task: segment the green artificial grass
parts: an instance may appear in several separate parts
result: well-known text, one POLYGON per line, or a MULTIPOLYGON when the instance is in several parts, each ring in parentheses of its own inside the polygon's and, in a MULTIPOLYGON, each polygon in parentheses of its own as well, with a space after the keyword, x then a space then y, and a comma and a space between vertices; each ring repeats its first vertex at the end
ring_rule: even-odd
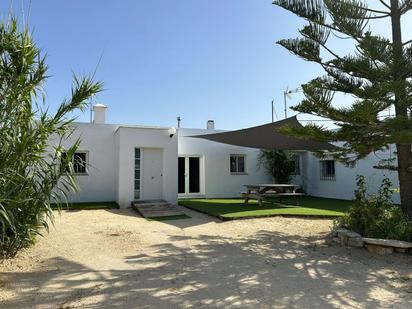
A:
POLYGON ((352 201, 312 197, 303 197, 297 206, 293 198, 284 198, 281 205, 275 201, 271 202, 265 202, 261 207, 254 199, 245 204, 243 199, 186 199, 178 201, 180 205, 217 217, 223 220, 227 220, 243 218, 249 218, 281 215, 288 216, 303 216, 326 217, 338 217, 343 215, 351 205, 352 201))
POLYGON ((171 220, 188 219, 192 217, 185 215, 176 215, 174 216, 168 216, 154 217, 150 217, 146 218, 147 220, 152 221, 167 221, 171 220))
MULTIPOLYGON (((118 209, 119 205, 115 202, 88 202, 84 203, 70 203, 67 205, 61 205, 61 210, 77 210, 98 209, 118 209)), ((57 210, 58 208, 56 204, 52 204, 52 209, 57 210)))

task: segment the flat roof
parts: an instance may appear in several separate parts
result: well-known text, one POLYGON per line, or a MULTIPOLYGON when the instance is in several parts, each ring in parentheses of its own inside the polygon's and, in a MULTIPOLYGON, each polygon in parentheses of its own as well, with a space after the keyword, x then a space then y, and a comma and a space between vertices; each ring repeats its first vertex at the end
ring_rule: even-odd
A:
POLYGON ((121 124, 103 123, 99 124, 87 122, 73 122, 74 124, 83 125, 105 125, 117 127, 116 130, 116 131, 121 128, 127 128, 144 129, 148 129, 167 130, 173 128, 173 127, 156 126, 144 125, 133 125, 121 124))
POLYGON ((157 126, 139 125, 118 125, 118 129, 117 127, 116 131, 122 128, 140 129, 149 129, 164 130, 168 130, 174 127, 167 127, 157 126))

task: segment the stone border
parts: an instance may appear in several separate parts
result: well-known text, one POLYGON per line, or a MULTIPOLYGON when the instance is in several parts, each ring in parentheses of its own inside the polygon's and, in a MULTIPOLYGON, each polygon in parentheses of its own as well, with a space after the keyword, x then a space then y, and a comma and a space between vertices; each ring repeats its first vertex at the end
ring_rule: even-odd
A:
POLYGON ((405 253, 412 252, 412 243, 410 242, 394 240, 386 239, 379 239, 362 237, 361 235, 355 232, 343 228, 339 229, 332 230, 332 241, 338 243, 342 246, 356 247, 360 248, 365 247, 368 251, 382 255, 389 254, 394 252, 401 253, 405 253))

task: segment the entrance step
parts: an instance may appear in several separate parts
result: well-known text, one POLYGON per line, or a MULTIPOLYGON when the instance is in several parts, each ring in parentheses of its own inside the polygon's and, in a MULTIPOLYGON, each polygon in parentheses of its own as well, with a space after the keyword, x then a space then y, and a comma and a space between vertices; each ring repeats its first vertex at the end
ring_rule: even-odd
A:
POLYGON ((146 200, 144 201, 136 201, 132 202, 132 208, 134 209, 145 218, 151 218, 162 217, 177 216, 186 215, 175 205, 173 205, 163 200, 146 200))

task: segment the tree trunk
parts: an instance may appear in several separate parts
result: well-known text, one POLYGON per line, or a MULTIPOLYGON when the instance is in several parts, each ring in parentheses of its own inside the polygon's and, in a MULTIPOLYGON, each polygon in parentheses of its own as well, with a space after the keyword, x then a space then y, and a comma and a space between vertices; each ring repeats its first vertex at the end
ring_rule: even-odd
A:
POLYGON ((398 170, 399 181, 400 185, 400 189, 401 205, 406 214, 412 219, 412 174, 410 168, 412 165, 412 158, 411 145, 405 145, 397 144, 398 170))
MULTIPOLYGON (((406 84, 405 79, 402 75, 403 63, 403 51, 401 25, 401 13, 399 9, 399 0, 391 0, 391 13, 392 35, 393 59, 393 85, 395 97, 395 107, 396 117, 407 119, 408 117, 406 84)), ((411 143, 403 144, 398 143, 397 145, 398 172, 400 187, 401 206, 407 215, 412 218, 412 147, 411 143)))

